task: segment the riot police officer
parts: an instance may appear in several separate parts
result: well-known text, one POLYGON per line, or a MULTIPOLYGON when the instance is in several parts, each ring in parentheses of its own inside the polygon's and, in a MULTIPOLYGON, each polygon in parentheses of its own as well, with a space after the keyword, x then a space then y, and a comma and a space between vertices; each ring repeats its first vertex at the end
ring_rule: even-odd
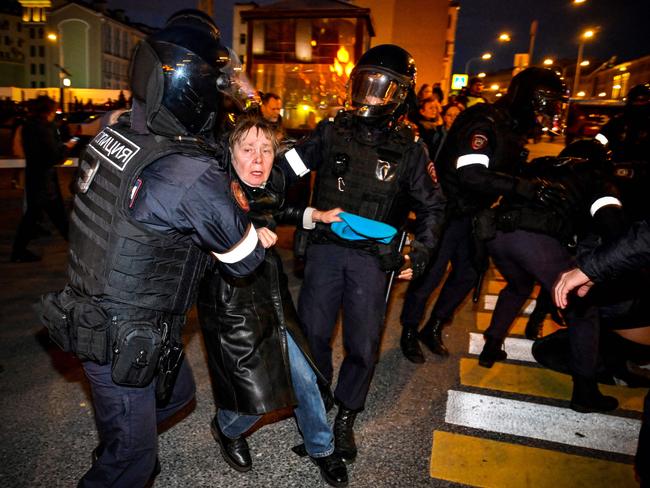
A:
MULTIPOLYGON (((398 229, 404 228, 410 209, 416 213, 415 236, 408 254, 414 276, 422 271, 437 243, 444 210, 444 199, 432 176, 433 170, 424 143, 416 140, 410 128, 397 122, 408 93, 414 86, 416 70, 415 62, 408 52, 395 45, 381 45, 372 48, 362 55, 351 74, 348 90, 348 110, 340 112, 334 119, 321 122, 313 133, 285 155, 281 162, 294 177, 317 170, 312 203, 319 208, 341 207, 344 211, 389 224, 398 229)), ((329 227, 317 224, 311 233, 306 254, 305 276, 299 299, 299 316, 318 367, 330 381, 333 374, 330 342, 339 310, 343 308, 343 341, 347 354, 340 369, 335 395, 339 407, 334 428, 336 449, 348 462, 355 458, 357 450, 353 434, 353 425, 358 412, 363 409, 375 366, 384 318, 387 272, 399 269, 402 263, 397 247, 397 237, 388 245, 366 240, 350 241, 339 238, 329 227)), ((400 273, 402 277, 410 276, 410 271, 400 273)))
POLYGON ((624 111, 606 124, 595 138, 613 152, 614 174, 621 192, 621 197, 627 212, 634 221, 650 216, 650 203, 647 197, 647 192, 650 187, 650 83, 646 83, 635 86, 628 92, 624 111))
POLYGON ((72 215, 69 258, 69 284, 61 293, 44 296, 44 319, 52 339, 81 358, 92 392, 100 444, 93 454, 94 462, 78 486, 144 486, 158 469, 156 424, 172 415, 192 399, 195 389, 191 371, 182 356, 181 330, 198 281, 210 258, 219 260, 222 270, 241 277, 251 272, 264 260, 264 250, 253 227, 230 195, 229 179, 220 166, 221 153, 210 142, 212 126, 220 110, 222 94, 215 88, 228 86, 226 71, 230 53, 221 45, 219 31, 211 19, 200 12, 189 10, 174 14, 163 29, 140 42, 131 62, 131 84, 134 102, 130 118, 102 130, 91 142, 81 165, 72 215))
MULTIPOLYGON (((598 239, 607 241, 619 236, 625 229, 625 220, 617 189, 612 183, 606 151, 596 141, 576 141, 563 150, 557 158, 538 158, 529 163, 523 172, 527 175, 539 177, 561 184, 566 192, 566 203, 560 206, 541 205, 515 196, 504 197, 497 206, 482 212, 477 218, 481 238, 486 240, 490 256, 508 283, 500 293, 489 327, 485 332, 486 344, 479 357, 479 365, 490 368, 496 361, 505 359, 506 355, 500 348, 514 319, 530 295, 536 280, 549 294, 558 273, 572 266, 573 257, 568 248, 578 244, 584 249, 585 243, 598 239)), ((570 407, 581 412, 613 410, 617 405, 616 399, 602 395, 598 389, 596 378, 599 330, 598 309, 588 302, 575 303, 565 313, 571 352, 570 368, 574 386, 570 407)))
POLYGON ((401 344, 403 353, 412 362, 424 362, 424 357, 417 341, 418 337, 433 353, 445 356, 449 354, 442 340, 442 329, 476 283, 479 269, 485 266, 485 254, 480 247, 475 247, 472 235, 472 218, 479 211, 490 207, 502 195, 518 195, 531 201, 548 202, 558 198, 560 190, 549 183, 538 179, 522 177, 519 173, 527 159, 528 152, 525 148, 527 137, 537 124, 537 117, 545 113, 554 114, 559 110, 564 91, 562 82, 552 70, 539 68, 527 68, 512 79, 507 95, 494 104, 478 104, 462 112, 451 127, 436 163, 436 168, 442 188, 448 200, 447 214, 448 218, 438 254, 423 277, 410 283, 405 299, 400 321, 404 327, 401 344), (444 275, 450 261, 451 270, 442 288, 431 315, 424 327, 418 335, 417 330, 429 297, 444 275))

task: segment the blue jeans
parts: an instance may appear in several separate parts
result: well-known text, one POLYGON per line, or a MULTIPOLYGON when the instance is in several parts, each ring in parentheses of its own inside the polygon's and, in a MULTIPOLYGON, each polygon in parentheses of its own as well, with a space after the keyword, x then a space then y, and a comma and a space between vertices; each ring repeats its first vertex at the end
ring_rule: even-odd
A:
MULTIPOLYGON (((307 453, 314 458, 324 457, 333 453, 334 447, 332 431, 327 421, 325 409, 317 383, 316 376, 311 367, 291 336, 287 332, 287 341, 292 382, 295 395, 298 403, 294 410, 296 419, 304 440, 307 453)), ((262 416, 256 415, 241 415, 231 410, 219 409, 217 415, 220 428, 225 435, 232 439, 240 436, 252 427, 262 416)))

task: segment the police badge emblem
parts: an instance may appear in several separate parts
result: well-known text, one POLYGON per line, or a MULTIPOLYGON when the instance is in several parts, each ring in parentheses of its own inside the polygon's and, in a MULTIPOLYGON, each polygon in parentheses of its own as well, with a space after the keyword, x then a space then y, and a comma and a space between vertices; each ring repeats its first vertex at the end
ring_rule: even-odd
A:
POLYGON ((249 202, 241 186, 237 180, 233 180, 230 185, 231 193, 235 201, 240 208, 246 212, 250 212, 250 207, 249 202))
POLYGON ((471 148, 474 150, 480 150, 487 146, 487 141, 488 141, 486 136, 482 134, 476 134, 476 133, 472 135, 471 142, 471 148))

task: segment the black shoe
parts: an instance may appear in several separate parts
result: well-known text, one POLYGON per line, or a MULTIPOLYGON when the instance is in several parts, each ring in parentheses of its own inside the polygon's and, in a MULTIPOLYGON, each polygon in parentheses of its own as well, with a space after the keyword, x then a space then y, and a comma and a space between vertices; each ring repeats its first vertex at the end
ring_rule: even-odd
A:
POLYGON ((26 249, 22 251, 12 252, 10 257, 10 261, 16 263, 20 263, 37 262, 42 260, 42 258, 36 254, 26 249))
POLYGON ((531 314, 525 328, 525 337, 531 340, 535 340, 542 337, 543 323, 544 317, 538 317, 531 314))
POLYGON ((595 379, 574 375, 573 378, 573 389, 572 398, 570 404, 570 408, 575 411, 582 413, 599 412, 606 412, 615 410, 618 406, 618 400, 613 397, 604 395, 599 391, 597 383, 595 379))
POLYGON ((491 368, 495 362, 505 360, 507 357, 507 353, 503 350, 501 341, 486 336, 485 344, 482 351, 479 356, 479 365, 486 368, 491 368))
POLYGON ((252 462, 249 449, 247 442, 243 436, 233 439, 228 438, 221 430, 215 417, 209 425, 213 436, 219 445, 222 456, 227 463, 235 470, 241 472, 249 471, 252 467, 252 462))
POLYGON ((347 409, 341 405, 334 422, 334 427, 335 451, 344 462, 353 462, 357 455, 357 449, 354 436, 353 427, 357 412, 352 410, 347 409))
POLYGON ((419 344, 418 340, 417 327, 412 327, 404 325, 400 341, 400 347, 403 354, 409 361, 417 364, 421 364, 425 362, 425 359, 419 344))
POLYGON ((311 458, 312 461, 319 467, 322 478, 327 483, 332 486, 339 487, 343 487, 347 486, 348 482, 347 467, 339 455, 335 453, 328 456, 317 458, 311 458))
POLYGON ((449 356, 449 352, 442 340, 442 329, 444 325, 444 321, 436 318, 432 316, 419 334, 419 338, 431 351, 433 353, 444 357, 449 356))

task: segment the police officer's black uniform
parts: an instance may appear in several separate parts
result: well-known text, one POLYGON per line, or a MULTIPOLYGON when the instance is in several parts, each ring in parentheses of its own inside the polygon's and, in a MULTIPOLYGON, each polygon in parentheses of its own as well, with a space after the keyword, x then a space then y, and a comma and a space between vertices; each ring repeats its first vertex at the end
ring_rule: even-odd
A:
POLYGON ((556 192, 552 185, 519 176, 520 171, 527 159, 528 152, 525 148, 528 133, 535 123, 535 113, 551 109, 551 101, 561 96, 562 84, 552 71, 538 68, 529 68, 513 79, 507 96, 492 104, 478 104, 462 112, 451 127, 436 163, 436 169, 443 190, 448 200, 448 220, 437 257, 423 277, 411 283, 407 292, 401 319, 404 329, 401 344, 405 356, 412 361, 420 363, 424 360, 416 339, 416 332, 429 297, 443 276, 450 261, 452 269, 441 291, 428 322, 419 334, 420 339, 436 354, 447 355, 448 351, 442 341, 441 333, 443 325, 452 318, 454 312, 475 284, 479 268, 484 266, 485 261, 480 248, 475 248, 472 232, 472 220, 476 213, 491 206, 502 195, 519 195, 525 199, 545 201, 553 198, 556 192))
MULTIPOLYGON (((557 277, 562 271, 572 267, 573 257, 568 248, 578 240, 584 241, 592 234, 608 239, 618 236, 625 229, 625 221, 617 190, 609 180, 608 168, 603 159, 605 154, 601 147, 596 147, 602 151, 601 160, 570 157, 540 158, 531 162, 526 169, 527 174, 539 176, 562 184, 566 190, 566 205, 555 209, 516 198, 504 198, 497 207, 481 214, 481 229, 486 230, 485 238, 490 255, 507 282, 506 287, 500 292, 490 324, 485 333, 486 342, 501 344, 506 336, 509 328, 531 293, 535 282, 539 281, 544 290, 550 292, 557 277)), ((597 308, 585 301, 568 308, 565 314, 571 348, 571 371, 574 381, 574 389, 571 407, 579 411, 602 411, 617 408, 616 399, 602 396, 598 391, 596 381, 599 327, 597 308)), ((588 148, 599 144, 587 141, 578 141, 565 149, 560 156, 579 155, 599 155, 588 148)), ((489 367, 502 357, 495 357, 494 352, 486 346, 479 357, 479 364, 489 367)))
POLYGON ((626 98, 626 105, 623 113, 615 117, 602 128, 596 139, 612 151, 612 159, 614 163, 614 174, 621 192, 621 197, 627 212, 632 220, 637 220, 650 217, 650 200, 647 195, 650 184, 650 84, 646 83, 632 88, 626 98))
POLYGON ((218 154, 195 135, 209 131, 220 104, 213 90, 228 53, 220 44, 218 30, 211 20, 199 12, 185 11, 172 17, 165 28, 139 44, 132 62, 132 86, 134 102, 131 118, 101 131, 90 144, 82 162, 72 216, 69 275, 70 283, 62 293, 44 296, 44 319, 53 339, 79 356, 92 389, 100 446, 94 451, 94 464, 81 480, 78 486, 144 486, 155 471, 157 447, 156 425, 188 403, 194 395, 194 384, 189 366, 183 360, 180 333, 197 284, 212 253, 221 263, 223 269, 240 277, 253 271, 265 256, 252 226, 230 197, 228 176, 219 168, 218 154), (193 99, 190 92, 204 95, 202 100, 193 99), (182 77, 175 72, 182 68, 182 77))
MULTIPOLYGON (((387 223, 399 229, 403 229, 410 209, 416 213, 415 238, 409 254, 416 273, 423 268, 432 249, 436 246, 444 208, 444 200, 430 173, 428 154, 422 142, 416 142, 411 130, 395 122, 392 117, 413 84, 415 65, 410 55, 398 46, 384 45, 373 48, 363 55, 352 73, 350 99, 353 110, 339 113, 334 119, 321 122, 313 133, 285 155, 284 165, 289 173, 300 176, 312 170, 318 171, 312 201, 321 210, 339 207, 348 212, 387 223)), ((351 429, 357 412, 363 409, 375 366, 384 316, 387 272, 400 267, 395 241, 388 246, 366 241, 347 241, 339 238, 325 226, 319 226, 312 233, 306 255, 305 277, 299 300, 299 316, 318 367, 330 381, 333 375, 330 342, 339 310, 343 307, 343 339, 347 355, 340 369, 335 395, 340 406, 335 425, 335 438, 337 449, 345 459, 352 459, 357 454, 351 429)))

